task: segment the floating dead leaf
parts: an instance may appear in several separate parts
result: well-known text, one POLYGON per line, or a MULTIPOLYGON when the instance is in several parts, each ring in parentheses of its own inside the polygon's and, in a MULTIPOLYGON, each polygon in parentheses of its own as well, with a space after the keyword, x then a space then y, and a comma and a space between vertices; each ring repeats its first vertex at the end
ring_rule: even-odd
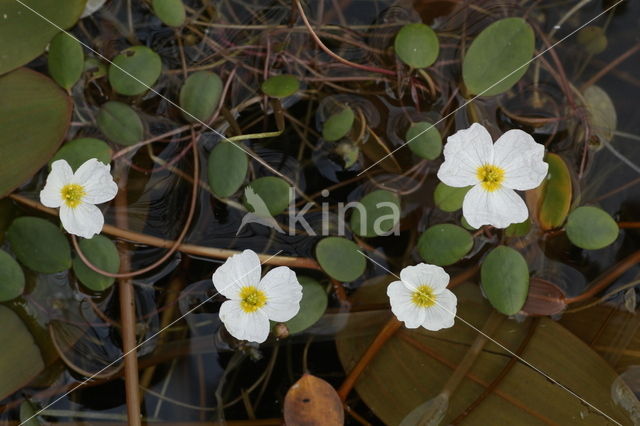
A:
POLYGON ((329 383, 313 375, 305 374, 290 388, 285 397, 284 410, 284 417, 286 425, 291 426, 323 426, 344 425, 344 413, 341 401, 336 391, 329 383))

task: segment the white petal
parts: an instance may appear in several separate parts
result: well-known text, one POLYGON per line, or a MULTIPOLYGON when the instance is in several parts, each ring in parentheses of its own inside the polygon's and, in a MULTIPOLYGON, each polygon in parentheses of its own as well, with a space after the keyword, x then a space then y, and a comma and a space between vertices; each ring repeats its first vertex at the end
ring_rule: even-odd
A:
POLYGON ((85 203, 81 203, 73 209, 65 204, 60 205, 59 217, 65 230, 70 233, 88 239, 101 232, 104 224, 104 218, 102 213, 99 208, 92 204, 85 203))
POLYGON ((223 265, 217 268, 212 277, 213 283, 218 292, 228 298, 233 299, 239 299, 239 290, 245 286, 258 286, 261 275, 261 263, 256 253, 251 250, 246 250, 241 253, 236 254, 227 259, 223 265))
POLYGON ((505 179, 503 183, 504 187, 520 190, 527 190, 535 188, 540 185, 547 173, 548 169, 548 164, 543 161, 545 151, 545 147, 534 140, 532 136, 521 130, 514 129, 506 132, 498 139, 494 145, 494 165, 495 165, 505 170, 505 179))
POLYGON ((528 209, 522 198, 512 190, 504 187, 492 192, 487 191, 480 185, 476 185, 466 194, 463 203, 463 214, 468 223, 474 228, 478 228, 484 225, 491 225, 497 228, 505 228, 513 223, 520 223, 527 219, 528 215, 528 209))
POLYGON ((267 297, 267 303, 262 309, 270 320, 282 322, 287 321, 292 318, 298 313, 302 296, 302 287, 299 283, 295 273, 288 267, 282 266, 270 270, 262 279, 259 286, 265 293, 267 297))
POLYGON ((425 321, 425 310, 418 307, 412 301, 412 291, 406 287, 405 283, 401 281, 395 281, 390 284, 387 289, 387 294, 390 299, 391 310, 398 320, 404 322, 407 328, 417 328, 425 321))
POLYGON ((445 290, 440 294, 438 295, 435 305, 424 309, 425 313, 425 317, 424 322, 420 325, 429 330, 436 331, 453 326, 456 313, 457 298, 450 290, 445 290))
POLYGON ((106 165, 94 158, 88 160, 79 167, 73 176, 72 182, 82 186, 87 194, 83 197, 83 201, 93 204, 99 204, 109 201, 115 197, 118 190, 118 187, 110 173, 110 165, 106 165))
POLYGON ((400 278, 410 290, 415 291, 420 285, 427 285, 431 287, 436 294, 443 290, 448 285, 450 277, 441 267, 423 263, 417 264, 419 265, 405 267, 400 273, 400 278))
POLYGON ((444 183, 450 186, 457 187, 463 187, 478 184, 477 169, 484 164, 491 164, 493 160, 493 144, 492 139, 486 128, 478 123, 474 123, 468 129, 460 130, 453 135, 447 138, 447 142, 444 148, 444 154, 445 160, 438 171, 437 176, 444 183))
POLYGON ((58 208, 63 202, 61 192, 63 186, 67 185, 71 181, 73 174, 71 167, 65 160, 58 160, 52 163, 50 172, 47 178, 46 183, 40 194, 40 200, 43 205, 52 208, 58 208))
POLYGON ((219 313, 220 318, 228 332, 237 339, 250 341, 260 343, 264 342, 268 336, 270 328, 270 324, 266 315, 259 310, 251 313, 247 313, 242 310, 239 301, 233 300, 228 300, 221 305, 219 313))

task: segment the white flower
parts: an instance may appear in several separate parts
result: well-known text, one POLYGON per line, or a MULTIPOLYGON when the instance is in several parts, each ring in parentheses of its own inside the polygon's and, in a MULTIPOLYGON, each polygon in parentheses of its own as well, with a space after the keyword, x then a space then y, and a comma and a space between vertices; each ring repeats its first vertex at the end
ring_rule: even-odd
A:
POLYGON ((528 190, 538 187, 547 174, 548 166, 543 160, 545 150, 543 145, 539 144, 527 133, 516 129, 507 131, 493 144, 491 137, 483 125, 475 123, 469 128, 457 132, 448 138, 444 150, 445 160, 438 172, 438 178, 447 185, 454 187, 473 186, 465 196, 463 203, 463 214, 469 224, 477 229, 486 224, 499 228, 505 228, 511 224, 525 221, 528 216, 528 208, 522 199, 514 190, 528 190))
POLYGON ((222 304, 219 314, 221 320, 230 334, 240 340, 246 340, 260 343, 266 341, 270 328, 270 320, 281 322, 287 321, 292 318, 298 313, 302 296, 302 287, 297 280, 296 275, 290 268, 283 266, 272 269, 261 279, 261 263, 256 253, 250 250, 246 250, 241 253, 232 256, 221 266, 214 273, 212 277, 213 283, 218 292, 229 299, 222 304))
POLYGON ((456 313, 457 298, 451 291, 446 288, 449 282, 449 276, 442 267, 421 263, 417 265, 405 267, 400 274, 401 281, 392 282, 387 289, 392 311, 399 320, 404 322, 407 328, 415 328, 422 326, 429 330, 436 331, 453 326, 456 313))
POLYGON ((91 238, 96 234, 100 233, 104 224, 104 217, 99 208, 94 205, 109 201, 115 197, 118 188, 110 173, 110 166, 102 163, 93 157, 80 166, 74 174, 70 166, 65 160, 58 160, 52 163, 51 168, 44 187, 40 193, 40 200, 43 205, 53 208, 60 208, 59 215, 63 226, 67 232, 86 238, 91 238))

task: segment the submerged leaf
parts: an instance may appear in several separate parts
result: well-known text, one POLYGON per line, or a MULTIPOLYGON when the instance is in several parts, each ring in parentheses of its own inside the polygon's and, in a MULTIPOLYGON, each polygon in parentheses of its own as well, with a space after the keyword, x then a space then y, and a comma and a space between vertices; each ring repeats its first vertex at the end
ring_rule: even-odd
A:
POLYGON ((441 136, 437 128, 432 124, 428 122, 416 122, 418 123, 413 123, 406 133, 405 139, 410 150, 420 157, 432 160, 436 159, 442 153, 442 141, 441 136))
POLYGON ((137 113, 129 105, 115 101, 110 101, 101 106, 97 119, 97 123, 100 130, 109 140, 122 145, 133 145, 139 142, 143 139, 144 129, 143 123, 137 113))
POLYGON ((351 130, 355 119, 354 111, 346 105, 341 111, 333 114, 326 120, 323 126, 323 137, 326 141, 333 142, 345 137, 351 130))
POLYGON ((602 143, 607 143, 612 140, 617 127, 617 115, 615 107, 610 97, 603 89, 595 85, 593 85, 584 90, 583 95, 586 106, 588 112, 589 124, 594 135, 600 138, 602 143))

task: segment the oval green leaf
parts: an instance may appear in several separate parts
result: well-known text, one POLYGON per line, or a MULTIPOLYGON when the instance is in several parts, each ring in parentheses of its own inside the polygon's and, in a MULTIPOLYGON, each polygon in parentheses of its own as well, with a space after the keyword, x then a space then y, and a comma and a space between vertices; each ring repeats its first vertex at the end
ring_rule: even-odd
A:
POLYGON ((300 84, 297 78, 293 75, 284 74, 282 75, 272 76, 262 83, 261 90, 267 95, 276 98, 284 98, 294 94, 300 89, 300 84))
POLYGON ((594 26, 587 26, 580 30, 577 35, 577 40, 584 48, 588 53, 593 55, 601 53, 606 49, 608 42, 604 29, 602 27, 594 26))
POLYGON ((115 101, 109 101, 102 106, 97 117, 97 123, 100 130, 109 140, 122 145, 132 145, 142 140, 144 133, 144 127, 142 121, 134 109, 123 103, 115 101))
POLYGON ((453 212, 462 208, 463 201, 466 194, 472 187, 452 187, 440 182, 436 187, 434 194, 434 200, 437 207, 446 212, 453 212))
POLYGON ((84 70, 84 53, 81 45, 76 38, 65 33, 61 32, 53 38, 49 47, 48 62, 48 70, 53 79, 62 87, 68 90, 79 80, 84 70))
POLYGON ((9 254, 2 250, 0 250, 0 302, 3 302, 11 300, 19 296, 23 293, 25 285, 25 278, 21 267, 9 254))
POLYGON ((355 280, 361 276, 364 272, 366 267, 366 259, 359 251, 359 247, 353 242, 347 239, 340 237, 327 237, 318 242, 315 249, 316 258, 323 270, 331 277, 341 282, 350 282, 355 280))
POLYGON ((0 198, 28 179, 48 161, 58 148, 63 139, 71 120, 72 104, 70 99, 58 85, 46 76, 27 69, 19 69, 0 77, 0 162, 0 198))
POLYGON ((538 219, 541 229, 548 230, 560 227, 564 222, 569 212, 572 198, 572 184, 570 172, 564 160, 556 154, 549 153, 545 156, 545 160, 549 165, 549 169, 547 177, 540 190, 540 203, 538 209, 538 219))
POLYGON ((509 237, 522 237, 528 234, 531 228, 531 222, 529 218, 523 222, 519 223, 513 223, 508 226, 505 230, 505 235, 509 237))
POLYGON ((54 36, 61 31, 57 28, 68 29, 76 23, 84 9, 86 0, 26 0, 22 2, 52 22, 48 22, 40 16, 14 0, 0 0, 0 75, 26 64, 43 53, 46 47, 54 36))
POLYGON ((331 142, 336 141, 346 136, 350 131, 353 125, 355 117, 354 111, 346 105, 341 111, 333 114, 325 121, 322 134, 325 140, 331 142))
POLYGON ((510 247, 504 246, 499 246, 491 251, 485 258, 481 267, 481 281, 483 290, 491 305, 500 312, 506 315, 513 315, 520 311, 526 301, 529 285, 529 272, 526 261, 520 253, 510 247))
POLYGON ((470 94, 486 96, 496 95, 505 92, 515 85, 526 72, 534 52, 535 40, 533 29, 524 19, 515 17, 500 20, 490 25, 478 35, 469 48, 463 60, 463 80, 470 94))
POLYGON ((20 262, 34 271, 47 274, 65 271, 71 267, 71 252, 69 244, 63 232, 49 221, 35 217, 19 217, 13 221, 7 232, 7 238, 13 251, 20 262))
POLYGON ((157 82, 162 70, 162 63, 159 55, 147 47, 143 46, 135 46, 124 50, 114 58, 113 62, 109 68, 109 81, 114 90, 120 94, 128 96, 133 96, 141 94, 145 92, 157 82))
POLYGON ((405 135, 405 139, 410 150, 420 157, 432 160, 437 158, 442 153, 442 141, 441 136, 437 128, 432 124, 428 122, 418 122, 412 124, 405 135))
POLYGON ((459 226, 451 224, 439 224, 430 227, 421 235, 418 241, 417 246, 420 255, 426 262, 437 265, 442 266, 450 265, 458 261, 468 253, 473 246, 473 239, 470 233, 463 228, 459 226))
POLYGON ((248 168, 248 158, 246 152, 240 147, 231 142, 226 142, 222 141, 211 152, 208 159, 208 175, 209 185, 213 193, 217 196, 223 198, 231 196, 242 186, 246 177, 248 168))
MULTIPOLYGON (((97 235, 90 239, 82 239, 79 244, 80 249, 84 255, 92 264, 105 271, 111 273, 117 273, 120 266, 120 260, 117 248, 113 242, 107 237, 101 235, 97 235)), ((102 291, 110 287, 114 283, 115 278, 106 276, 94 271, 87 266, 79 256, 76 256, 73 261, 73 270, 76 276, 84 286, 94 291, 102 291)))
POLYGON ((376 190, 364 196, 360 201, 353 211, 350 222, 350 226, 353 232, 362 237, 374 237, 388 235, 396 226, 399 222, 400 218, 400 201, 398 196, 390 191, 382 190, 376 190), (363 208, 362 212, 360 207, 363 208))
POLYGON ((249 210, 260 216, 277 215, 285 211, 289 204, 290 200, 290 186, 286 181, 278 177, 269 176, 256 179, 249 184, 245 190, 245 200, 249 207, 249 210))
POLYGON ((312 278, 304 276, 299 276, 298 280, 303 289, 303 295, 300 304, 300 310, 293 318, 285 323, 290 334, 298 333, 305 330, 315 324, 323 315, 328 305, 328 296, 322 285, 312 278))
POLYGON ((74 171, 85 162, 91 158, 95 158, 105 164, 110 164, 113 151, 105 141, 93 138, 81 138, 66 142, 50 161, 49 164, 60 159, 66 160, 74 171))
POLYGON ((617 239, 619 232, 619 228, 617 224, 609 214, 600 208, 589 206, 582 206, 572 211, 567 220, 565 228, 569 240, 575 245, 581 248, 591 250, 595 250, 603 248, 611 244, 617 239))
POLYGON ((179 27, 183 25, 186 18, 186 12, 182 0, 153 0, 152 6, 154 12, 162 22, 171 27, 179 27))
POLYGON ((186 80, 180 91, 179 100, 180 105, 188 114, 183 111, 183 115, 187 121, 194 122, 198 121, 207 122, 209 121, 219 104, 223 88, 223 83, 219 76, 213 72, 205 71, 200 71, 189 76, 186 80))
POLYGON ((413 68, 426 68, 435 62, 439 54, 439 42, 436 33, 427 25, 420 23, 414 23, 403 26, 397 34, 394 43, 395 51, 399 58, 406 64, 413 68))

